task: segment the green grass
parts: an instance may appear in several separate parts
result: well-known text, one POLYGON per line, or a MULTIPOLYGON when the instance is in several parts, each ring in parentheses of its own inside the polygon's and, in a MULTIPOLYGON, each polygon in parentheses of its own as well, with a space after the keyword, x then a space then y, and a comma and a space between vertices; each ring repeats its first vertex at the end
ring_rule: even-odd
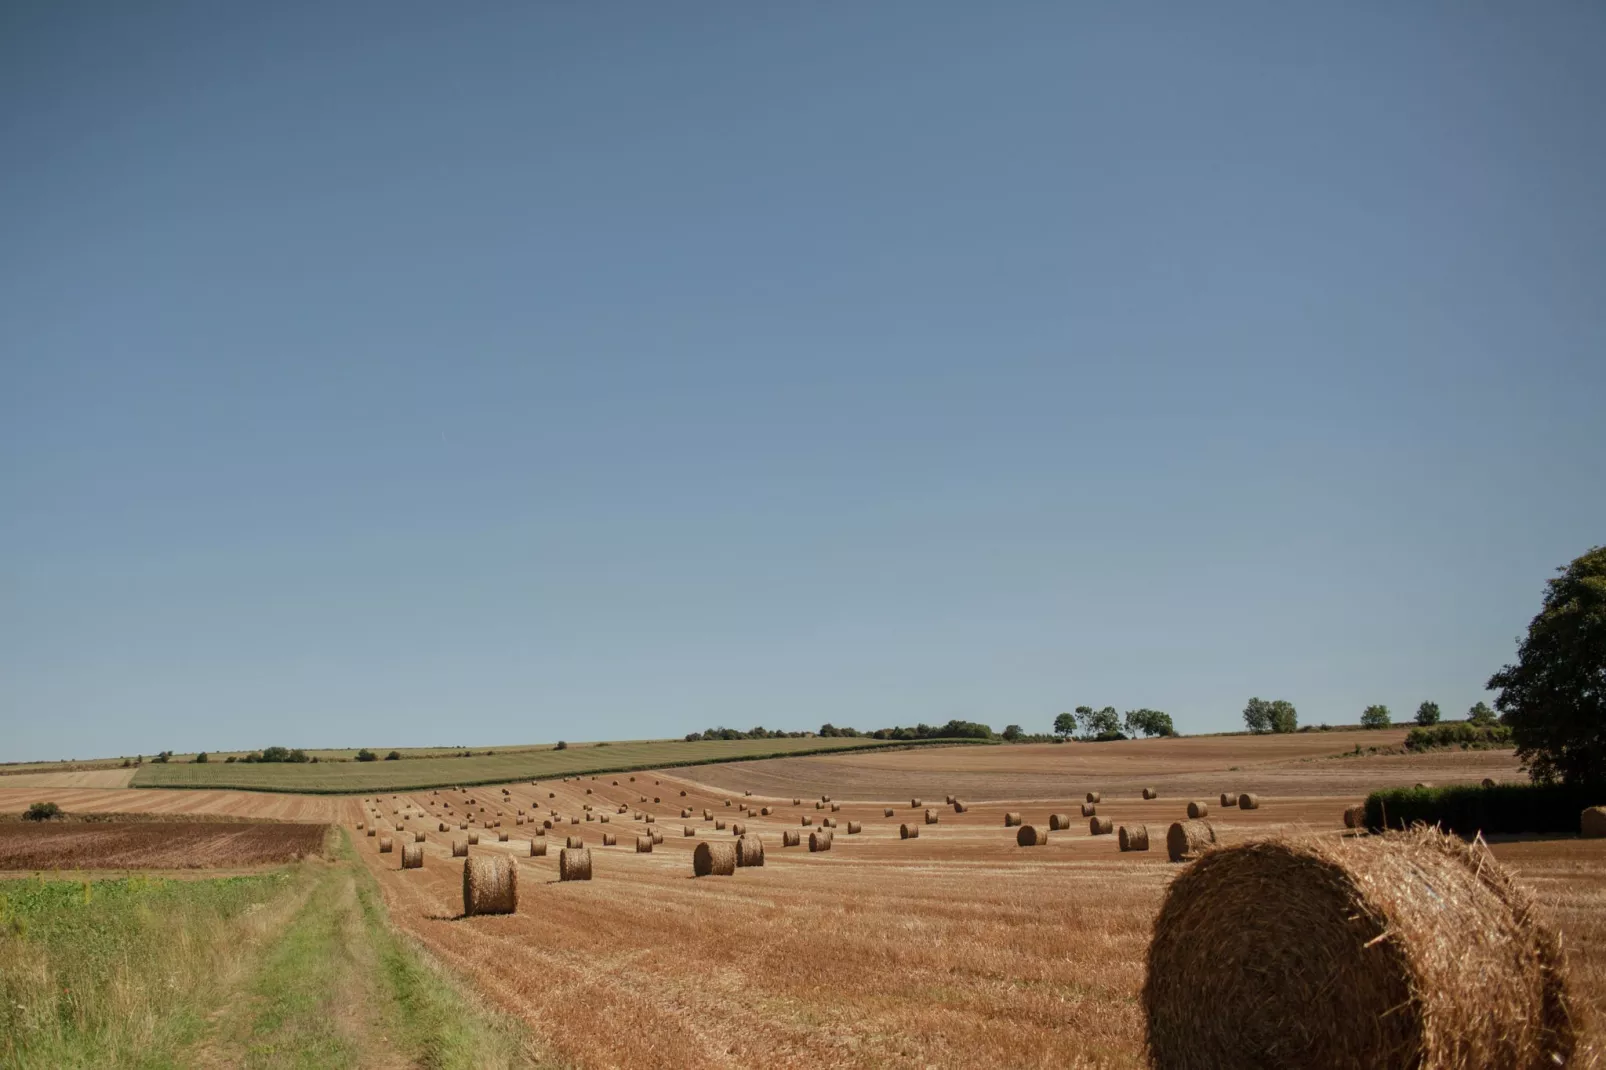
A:
POLYGON ((248 764, 211 762, 203 764, 144 764, 131 781, 135 787, 216 788, 331 794, 413 790, 459 785, 493 784, 522 780, 609 773, 830 752, 961 743, 965 740, 945 740, 916 743, 848 738, 816 737, 717 741, 632 741, 582 746, 511 750, 488 756, 419 758, 394 761, 248 764))
POLYGON ((515 1021, 491 1019, 411 942, 388 926, 372 875, 360 864, 343 832, 333 861, 319 860, 260 876, 192 880, 122 879, 90 882, 32 879, 0 883, 0 1068, 173 1068, 199 1065, 249 1067, 258 1070, 400 1064, 444 1070, 532 1066, 531 1039, 515 1021))

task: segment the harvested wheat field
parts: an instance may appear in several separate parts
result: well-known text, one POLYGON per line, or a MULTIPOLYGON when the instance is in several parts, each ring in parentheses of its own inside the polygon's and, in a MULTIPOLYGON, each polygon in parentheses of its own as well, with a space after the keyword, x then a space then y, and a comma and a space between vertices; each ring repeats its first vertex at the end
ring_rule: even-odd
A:
MULTIPOLYGON (((446 809, 556 811, 560 823, 593 806, 625 808, 619 842, 650 834, 649 815, 680 820, 694 835, 667 838, 649 854, 622 847, 594 847, 591 881, 559 883, 556 856, 530 857, 533 833, 471 848, 471 855, 507 856, 519 868, 520 907, 513 915, 462 918, 462 862, 452 863, 449 844, 428 842, 426 867, 405 872, 370 845, 358 852, 377 877, 394 922, 474 983, 495 1005, 529 1023, 554 1060, 580 1067, 1037 1067, 1145 1065, 1142 995, 1151 927, 1170 882, 1184 867, 1167 862, 1164 850, 1122 854, 1115 836, 1090 836, 1086 821, 1047 834, 1047 843, 1022 850, 1002 817, 1007 809, 1046 829, 1050 813, 1072 810, 1089 791, 1100 791, 1099 816, 1163 832, 1185 814, 1185 793, 1167 790, 1164 774, 1134 772, 1128 791, 1120 761, 1054 777, 1060 791, 1040 802, 995 796, 1018 783, 1007 770, 970 771, 955 793, 945 769, 905 769, 920 789, 856 796, 833 780, 804 785, 789 769, 718 787, 733 771, 725 766, 649 772, 670 804, 641 803, 633 785, 586 779, 403 796, 401 807, 425 823, 446 809), (739 821, 766 846, 765 865, 716 879, 694 879, 692 857, 699 842, 730 843, 731 832, 715 829, 714 814, 739 821), (823 793, 863 829, 826 852, 783 846, 783 836, 823 793), (968 807, 902 841, 898 825, 923 819, 911 800, 961 794, 968 807), (564 1006, 562 1029, 549 1027, 552 1006, 564 1006), (1142 799, 1141 787, 1156 785, 1161 798, 1142 799)), ((1598 1044, 1606 975, 1606 841, 1559 839, 1493 845, 1565 936, 1587 1043, 1598 1044)), ((1260 741, 1239 738, 1209 760, 1244 766, 1229 777, 1191 773, 1201 794, 1260 787, 1261 808, 1211 816, 1222 844, 1309 831, 1339 836, 1352 794, 1277 795, 1247 771, 1260 741)), ((925 761, 964 764, 1009 748, 922 752, 925 761)), ((1466 769, 1483 768, 1510 756, 1456 752, 1466 769)), ((859 756, 875 778, 894 753, 859 756)), ((835 776, 857 777, 846 758, 835 776)))
POLYGON ((112 821, 104 822, 0 822, 0 870, 207 869, 221 867, 235 868, 292 862, 322 852, 328 826, 302 823, 274 823, 187 821, 112 821))

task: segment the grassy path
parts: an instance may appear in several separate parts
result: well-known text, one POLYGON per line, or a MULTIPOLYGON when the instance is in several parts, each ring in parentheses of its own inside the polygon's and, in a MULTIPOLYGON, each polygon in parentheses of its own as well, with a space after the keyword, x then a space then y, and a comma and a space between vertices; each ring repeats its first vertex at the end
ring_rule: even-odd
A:
POLYGON ((310 861, 290 870, 256 877, 176 881, 0 881, 0 993, 9 1005, 0 1012, 0 1068, 73 1067, 243 1067, 259 1070, 336 1067, 534 1068, 533 1040, 518 1023, 483 1014, 450 977, 388 924, 373 876, 358 862, 343 832, 329 860, 310 861))

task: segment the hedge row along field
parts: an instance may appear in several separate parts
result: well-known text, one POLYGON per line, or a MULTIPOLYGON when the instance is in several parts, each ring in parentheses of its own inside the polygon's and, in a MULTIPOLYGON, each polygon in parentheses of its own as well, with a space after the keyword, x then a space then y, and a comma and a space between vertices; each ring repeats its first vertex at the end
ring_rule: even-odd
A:
POLYGON ((466 758, 446 757, 396 761, 293 763, 146 763, 131 782, 136 787, 234 789, 314 794, 333 794, 430 789, 457 785, 471 786, 564 776, 591 775, 829 753, 936 746, 990 745, 978 740, 879 741, 856 737, 815 737, 809 738, 683 741, 673 740, 637 741, 518 752, 466 758))
POLYGON ((1579 833, 1581 813, 1585 808, 1606 803, 1606 786, 1589 787, 1514 783, 1483 787, 1467 785, 1462 786, 1403 788, 1373 792, 1365 802, 1365 825, 1372 829, 1405 829, 1416 823, 1433 825, 1469 838, 1477 834, 1579 833))

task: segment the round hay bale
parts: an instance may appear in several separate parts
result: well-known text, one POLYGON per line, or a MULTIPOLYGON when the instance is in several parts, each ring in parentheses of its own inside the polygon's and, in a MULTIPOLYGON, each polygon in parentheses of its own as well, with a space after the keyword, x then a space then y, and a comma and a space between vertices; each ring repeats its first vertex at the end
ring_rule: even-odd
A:
POLYGON ((467 842, 471 845, 477 845, 479 842, 479 836, 478 832, 470 831, 467 837, 467 842))
POLYGON ((1047 831, 1032 825, 1021 825, 1017 833, 1017 845, 1024 847, 1045 845, 1048 841, 1047 831))
POLYGON ((696 830, 690 826, 683 826, 683 836, 688 837, 696 836, 696 830))
POLYGON ((616 812, 621 815, 630 812, 628 806, 620 804, 617 808, 616 812))
POLYGON ((832 797, 828 794, 822 794, 821 799, 822 802, 830 802, 832 797))
POLYGON ((422 868, 424 855, 422 844, 418 843, 403 844, 401 863, 401 869, 413 869, 422 868))
POLYGON ((357 830, 364 830, 364 822, 360 821, 356 825, 357 830))
POLYGON ((703 820, 707 821, 713 819, 712 810, 705 808, 703 811, 703 820))
POLYGON ((744 796, 752 796, 752 790, 744 790, 744 796))
POLYGON ((733 803, 731 799, 728 798, 724 800, 724 806, 729 807, 733 805, 733 803))
POLYGON ((584 848, 583 837, 576 836, 568 836, 566 839, 566 848, 584 848))
POLYGON ((688 819, 692 817, 692 811, 688 808, 682 808, 680 815, 682 819, 688 819))
POLYGON ((715 823, 715 830, 722 831, 726 829, 726 822, 723 820, 717 820, 715 823))
POLYGON ((1152 1065, 1159 1068, 1248 1066, 1406 1068, 1529 1068, 1569 1065, 1576 1044, 1558 939, 1537 915, 1532 898, 1481 845, 1473 846, 1429 828, 1406 833, 1353 838, 1311 837, 1263 840, 1212 851, 1173 880, 1154 924, 1143 996, 1152 1065), (1276 910, 1222 909, 1247 895, 1275 897, 1276 910), (1200 985, 1207 984, 1213 998, 1201 1001, 1200 985))
POLYGON ((636 853, 651 853, 653 848, 653 840, 650 834, 636 837, 635 847, 636 853))
POLYGON ((502 830, 497 833, 498 842, 509 842, 509 832, 505 830, 502 830))
POLYGON ((814 808, 817 810, 821 810, 825 808, 825 803, 821 801, 816 801, 814 804, 814 808))
POLYGON ((1095 791, 1086 792, 1085 798, 1085 802, 1092 804, 1098 804, 1101 800, 1101 792, 1095 791))
POLYGON ((791 847, 798 846, 801 842, 801 831, 796 829, 785 829, 782 834, 782 839, 783 847, 791 847))
POLYGON ((859 834, 862 830, 862 823, 850 820, 847 825, 847 831, 849 835, 859 834))
POLYGON ((1056 813, 1049 816, 1049 831, 1056 831, 1068 830, 1070 827, 1071 819, 1068 814, 1060 814, 1056 813))
POLYGON ((454 840, 452 843, 452 857, 468 857, 468 844, 466 840, 454 840))
POLYGON ((600 823, 610 823, 611 818, 609 814, 603 814, 599 815, 598 819, 600 823))
POLYGON ((583 847, 566 847, 559 852, 559 881, 588 881, 592 879, 592 859, 590 850, 583 847))
POLYGON ((1149 787, 1142 788, 1142 798, 1146 800, 1158 799, 1158 793, 1156 789, 1149 787))
POLYGON ((953 795, 950 794, 945 796, 945 802, 950 805, 954 804, 955 798, 953 795))
POLYGON ((544 840, 532 840, 530 843, 530 857, 544 857, 547 853, 547 842, 544 840))
POLYGON ((1258 796, 1252 793, 1243 793, 1238 796, 1237 803, 1238 807, 1242 810, 1254 810, 1259 808, 1259 803, 1258 796))
POLYGON ((416 831, 414 834, 414 844, 420 844, 426 842, 426 834, 422 831, 416 831))
POLYGON ((648 831, 648 835, 655 844, 661 844, 663 841, 663 833, 656 828, 648 831))
POLYGON ((935 824, 939 823, 939 811, 928 807, 924 812, 924 822, 927 824, 935 824))
POLYGON ((811 852, 821 852, 830 850, 834 839, 832 831, 827 830, 817 830, 809 834, 809 848, 811 852))
POLYGON ((842 806, 838 803, 832 803, 830 806, 831 813, 840 812, 842 806))
POLYGON ((465 831, 468 827, 468 822, 460 822, 458 826, 458 831, 465 831))
POLYGON ((693 863, 694 876, 699 877, 714 875, 732 875, 736 867, 736 845, 729 842, 702 841, 694 848, 693 863))
POLYGON ((1004 815, 1004 823, 1005 827, 1013 827, 1022 825, 1021 812, 1006 812, 1004 815))
POLYGON ((793 798, 793 806, 801 806, 801 798, 793 798))
POLYGON ((1414 785, 1414 789, 1419 789, 1417 790, 1432 788, 1434 785, 1430 782, 1418 782, 1414 785))
POLYGON ((1344 823, 1346 828, 1359 830, 1366 828, 1365 815, 1365 804, 1356 804, 1346 808, 1344 812, 1344 823))
POLYGON ((687 795, 687 791, 683 789, 679 793, 681 797, 685 797, 687 795))
POLYGON ((1096 836, 1112 834, 1114 832, 1113 819, 1108 817, 1100 817, 1096 816, 1089 819, 1089 825, 1090 835, 1096 836))
POLYGON ((1146 825, 1121 825, 1117 833, 1120 852, 1137 851, 1148 851, 1150 846, 1149 835, 1146 825))
POLYGON ((378 838, 378 849, 379 853, 391 853, 393 849, 393 840, 391 836, 382 836, 378 838))
POLYGON ((570 818, 570 825, 576 825, 580 824, 580 818, 572 815, 570 818))
POLYGON ((909 839, 918 838, 919 834, 919 826, 911 824, 905 823, 900 825, 900 839, 909 839))
POLYGON ((552 829, 554 825, 552 818, 547 818, 542 820, 542 829, 552 829))
POLYGON ((734 822, 730 824, 730 830, 734 836, 740 837, 745 834, 745 827, 742 823, 734 822))
POLYGON ((912 798, 910 803, 911 809, 919 809, 923 806, 921 800, 917 798, 912 798))
POLYGON ((760 809, 760 816, 770 816, 772 812, 771 807, 765 806, 760 809))
POLYGON ((515 914, 517 907, 517 863, 509 855, 476 855, 465 859, 463 875, 463 913, 468 916, 487 914, 515 914))
POLYGON ((444 833, 449 831, 447 823, 443 822, 438 822, 438 832, 444 833))
POLYGON ((661 804, 661 797, 654 797, 652 801, 656 804, 661 804))
POLYGON ((1183 862, 1198 857, 1204 848, 1217 842, 1213 825, 1206 821, 1186 821, 1173 823, 1168 830, 1167 837, 1168 856, 1171 862, 1183 862))
POLYGON ((616 834, 611 832, 602 834, 602 846, 614 846, 618 843, 616 834))
POLYGON ((803 815, 800 820, 801 825, 806 827, 812 825, 813 819, 811 816, 803 815))
POLYGON ((584 815, 585 821, 590 822, 595 820, 595 815, 589 812, 584 815))
POLYGON ((1230 792, 1222 792, 1219 796, 1219 805, 1223 808, 1229 808, 1235 805, 1236 793, 1230 792))
POLYGON ((1481 787, 1485 789, 1496 787, 1496 782, 1494 779, 1485 777, 1481 782, 1481 787))
POLYGON ((884 818, 890 818, 894 816, 894 810, 891 808, 884 808, 884 818))
POLYGON ((1208 816, 1209 812, 1209 804, 1203 800, 1195 800, 1188 803, 1187 810, 1187 815, 1190 820, 1197 820, 1208 816))
POLYGON ((740 837, 736 842, 736 866, 741 867, 762 867, 764 863, 764 848, 761 838, 755 834, 747 834, 740 837))
POLYGON ((368 828, 366 833, 367 837, 375 837, 377 834, 377 829, 373 827, 368 828))
POLYGON ((1583 838, 1606 838, 1606 806, 1595 806, 1583 810, 1580 815, 1580 833, 1583 838))
POLYGON ((1081 806, 1081 817, 1094 817, 1097 813, 1096 805, 1091 803, 1083 803, 1081 806))
POLYGON ((955 799, 950 803, 955 813, 964 813, 968 811, 968 805, 962 801, 957 799, 955 799))

